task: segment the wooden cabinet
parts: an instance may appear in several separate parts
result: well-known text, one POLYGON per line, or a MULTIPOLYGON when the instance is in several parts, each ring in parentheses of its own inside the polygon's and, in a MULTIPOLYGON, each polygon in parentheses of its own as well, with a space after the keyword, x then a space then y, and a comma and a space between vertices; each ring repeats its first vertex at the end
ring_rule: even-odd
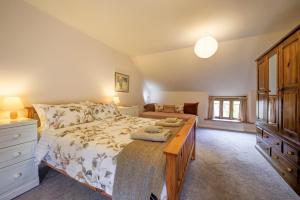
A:
POLYGON ((257 127, 257 142, 256 147, 295 191, 300 194, 300 142, 300 25, 299 25, 261 56, 257 60, 257 119, 256 123, 257 127))

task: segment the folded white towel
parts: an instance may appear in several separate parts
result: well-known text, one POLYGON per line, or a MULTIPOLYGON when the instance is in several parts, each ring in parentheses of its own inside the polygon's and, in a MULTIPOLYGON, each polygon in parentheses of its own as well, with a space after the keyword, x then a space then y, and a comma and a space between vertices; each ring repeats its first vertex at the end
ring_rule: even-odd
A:
POLYGON ((144 128, 144 132, 151 133, 160 133, 162 131, 162 127, 160 126, 148 126, 144 128))
POLYGON ((181 119, 176 122, 174 123, 169 123, 164 120, 158 121, 154 124, 158 126, 171 127, 178 127, 183 125, 183 120, 181 119))
POLYGON ((135 140, 144 140, 158 142, 163 142, 167 140, 171 133, 170 134, 170 130, 166 129, 161 129, 163 130, 159 133, 149 133, 141 131, 141 129, 131 134, 131 138, 135 140))
POLYGON ((165 122, 170 123, 174 123, 178 122, 179 119, 177 118, 167 118, 166 117, 165 122))

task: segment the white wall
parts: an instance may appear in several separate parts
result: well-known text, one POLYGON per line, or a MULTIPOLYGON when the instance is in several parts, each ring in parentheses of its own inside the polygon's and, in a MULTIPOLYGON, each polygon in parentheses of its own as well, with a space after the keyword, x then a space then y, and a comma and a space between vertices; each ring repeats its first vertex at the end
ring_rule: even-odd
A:
POLYGON ((114 95, 114 75, 115 71, 130 75, 130 93, 119 93, 121 104, 133 105, 142 103, 142 77, 128 56, 119 53, 112 49, 48 15, 41 12, 25 2, 18 0, 0 0, 0 96, 14 95, 23 96, 25 104, 29 105, 33 103, 51 103, 76 101, 88 99, 100 100, 101 98, 114 95))

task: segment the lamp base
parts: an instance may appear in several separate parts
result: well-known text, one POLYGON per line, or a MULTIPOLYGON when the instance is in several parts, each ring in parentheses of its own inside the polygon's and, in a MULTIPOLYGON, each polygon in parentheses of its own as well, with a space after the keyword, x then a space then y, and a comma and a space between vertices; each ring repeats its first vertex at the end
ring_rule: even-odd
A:
POLYGON ((12 119, 13 120, 18 118, 18 113, 15 111, 11 112, 10 113, 10 119, 12 119))

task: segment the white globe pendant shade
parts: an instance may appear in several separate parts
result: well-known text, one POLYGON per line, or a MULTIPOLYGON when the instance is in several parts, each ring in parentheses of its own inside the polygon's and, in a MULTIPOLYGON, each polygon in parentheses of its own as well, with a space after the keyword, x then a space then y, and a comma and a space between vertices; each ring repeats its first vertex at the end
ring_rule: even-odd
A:
POLYGON ((218 48, 218 43, 215 38, 214 38, 210 36, 207 36, 203 37, 196 42, 194 49, 195 54, 199 57, 202 58, 208 58, 215 54, 218 48))

